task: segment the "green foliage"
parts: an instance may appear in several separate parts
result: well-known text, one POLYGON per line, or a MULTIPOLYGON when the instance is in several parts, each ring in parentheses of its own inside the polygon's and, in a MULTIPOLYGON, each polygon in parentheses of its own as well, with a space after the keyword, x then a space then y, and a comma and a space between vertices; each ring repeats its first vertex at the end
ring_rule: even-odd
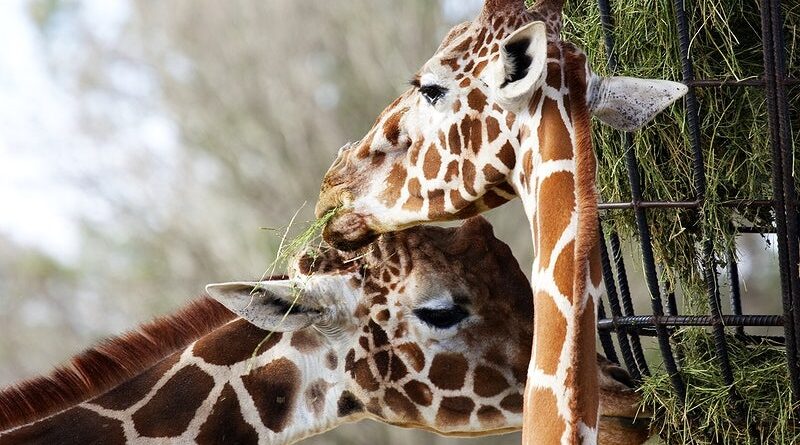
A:
POLYGON ((738 407, 731 400, 730 389, 724 382, 718 363, 712 337, 704 329, 692 328, 676 333, 676 352, 682 360, 681 376, 687 384, 687 397, 682 405, 675 396, 667 373, 660 369, 652 376, 646 379, 641 389, 645 406, 655 411, 653 427, 668 443, 693 444, 787 444, 800 442, 800 431, 791 415, 791 391, 787 382, 789 378, 785 363, 785 353, 782 347, 766 343, 748 344, 732 336, 728 336, 729 354, 733 363, 734 385, 738 397, 746 403, 741 404, 745 418, 741 418, 738 407), (752 427, 754 435, 748 435, 748 427, 752 427))

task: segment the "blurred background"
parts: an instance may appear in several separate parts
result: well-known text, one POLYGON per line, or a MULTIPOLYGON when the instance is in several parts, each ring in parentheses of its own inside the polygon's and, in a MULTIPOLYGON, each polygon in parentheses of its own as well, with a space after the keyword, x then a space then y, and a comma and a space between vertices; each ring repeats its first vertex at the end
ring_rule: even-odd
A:
MULTIPOLYGON (((45 371, 104 336, 122 332, 155 315, 170 312, 201 292, 206 283, 259 277, 274 258, 280 230, 299 208, 298 221, 311 220, 320 180, 340 145, 360 138, 387 104, 407 87, 408 78, 433 53, 450 26, 475 16, 481 0, 350 0, 346 2, 236 0, 224 2, 208 0, 3 0, 0 4, 0 386, 45 371)), ((745 312, 778 314, 777 259, 763 238, 751 234, 740 243, 745 312)), ((448 439, 364 421, 309 440, 315 444, 435 443, 519 443, 518 435, 467 440, 448 439)), ((489 214, 500 237, 511 245, 525 270, 530 267, 529 232, 517 201, 489 214)), ((631 276, 639 276, 639 260, 630 260, 631 276)), ((634 295, 644 296, 641 285, 634 282, 634 295)), ((637 303, 649 307, 646 296, 637 303)))

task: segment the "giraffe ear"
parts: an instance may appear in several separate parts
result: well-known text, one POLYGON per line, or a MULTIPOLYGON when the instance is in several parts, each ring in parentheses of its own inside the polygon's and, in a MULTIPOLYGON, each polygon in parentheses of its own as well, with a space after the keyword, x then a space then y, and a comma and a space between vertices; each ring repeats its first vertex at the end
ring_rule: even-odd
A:
POLYGON ((547 55, 547 39, 545 23, 536 21, 525 25, 517 30, 507 38, 503 45, 499 60, 491 64, 488 74, 488 83, 494 90, 499 101, 506 107, 512 107, 517 104, 540 85, 543 80, 547 55))
POLYGON ((326 315, 327 311, 310 293, 300 288, 298 284, 291 280, 271 280, 258 282, 233 282, 207 285, 206 290, 208 294, 234 313, 256 326, 263 329, 278 332, 289 332, 303 329, 313 324, 326 315))
POLYGON ((625 131, 634 131, 641 128, 675 101, 687 93, 688 89, 684 84, 672 81, 651 79, 642 79, 627 77, 603 77, 592 75, 589 87, 588 102, 592 114, 601 121, 617 129, 625 131))

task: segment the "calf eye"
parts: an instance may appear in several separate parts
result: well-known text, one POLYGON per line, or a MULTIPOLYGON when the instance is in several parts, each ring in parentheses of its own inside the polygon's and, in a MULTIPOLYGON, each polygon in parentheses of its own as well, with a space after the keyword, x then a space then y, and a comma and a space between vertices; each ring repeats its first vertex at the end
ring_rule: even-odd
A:
POLYGON ((417 318, 430 326, 440 329, 446 329, 454 326, 469 316, 469 312, 461 306, 454 306, 450 308, 435 309, 427 308, 422 308, 414 309, 413 312, 417 318))
POLYGON ((419 91, 422 96, 427 100, 430 105, 434 105, 444 96, 447 91, 447 89, 441 86, 434 84, 430 85, 424 85, 419 87, 419 91))

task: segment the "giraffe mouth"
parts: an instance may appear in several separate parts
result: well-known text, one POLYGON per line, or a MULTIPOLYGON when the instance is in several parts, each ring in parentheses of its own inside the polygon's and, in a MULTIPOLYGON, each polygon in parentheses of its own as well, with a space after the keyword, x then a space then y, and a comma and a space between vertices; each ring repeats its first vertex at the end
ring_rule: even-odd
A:
POLYGON ((357 250, 373 242, 380 234, 369 226, 366 216, 353 212, 347 212, 345 213, 337 213, 326 225, 323 231, 323 237, 326 242, 336 249, 344 251, 352 251, 357 250))

